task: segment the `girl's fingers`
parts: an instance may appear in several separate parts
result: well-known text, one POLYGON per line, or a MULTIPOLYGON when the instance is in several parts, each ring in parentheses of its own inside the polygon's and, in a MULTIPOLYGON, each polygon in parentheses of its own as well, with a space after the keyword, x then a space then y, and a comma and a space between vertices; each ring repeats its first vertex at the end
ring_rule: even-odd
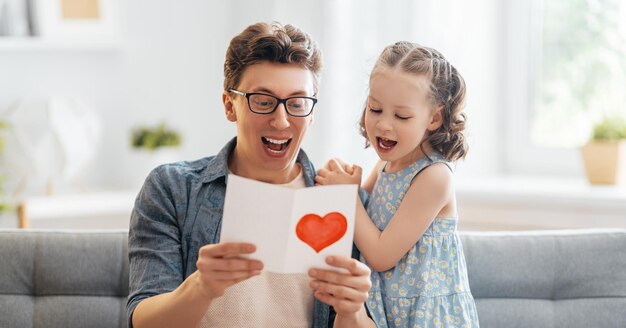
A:
POLYGON ((329 170, 325 168, 322 168, 318 170, 317 173, 318 176, 325 176, 329 174, 329 170))
POLYGON ((362 168, 356 164, 352 166, 352 171, 351 175, 354 176, 361 177, 362 175, 362 168))
POLYGON ((340 170, 340 166, 336 159, 332 159, 327 163, 327 167, 329 171, 338 171, 340 170))

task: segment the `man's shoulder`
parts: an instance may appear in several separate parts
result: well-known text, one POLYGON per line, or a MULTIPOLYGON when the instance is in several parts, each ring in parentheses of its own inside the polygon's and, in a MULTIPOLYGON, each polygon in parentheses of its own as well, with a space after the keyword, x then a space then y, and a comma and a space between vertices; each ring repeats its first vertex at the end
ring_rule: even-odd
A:
POLYGON ((173 183, 201 182, 210 178, 218 172, 221 171, 221 163, 218 163, 217 156, 210 156, 190 161, 181 161, 163 164, 155 168, 151 174, 157 175, 160 181, 173 183))

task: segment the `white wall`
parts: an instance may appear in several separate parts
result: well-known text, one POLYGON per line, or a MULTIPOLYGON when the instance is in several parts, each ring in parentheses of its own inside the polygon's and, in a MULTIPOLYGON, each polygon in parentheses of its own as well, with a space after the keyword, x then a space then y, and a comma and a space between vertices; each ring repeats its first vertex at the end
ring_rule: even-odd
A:
MULTIPOLYGON (((155 124, 163 120, 183 133, 184 145, 177 159, 194 159, 216 153, 235 133, 234 125, 225 120, 221 104, 222 68, 225 50, 231 37, 253 22, 275 20, 296 25, 308 32, 319 42, 326 59, 319 105, 316 109, 315 123, 303 146, 319 167, 331 156, 340 156, 369 168, 375 160, 375 154, 362 148, 363 140, 358 134, 356 126, 366 94, 369 69, 384 46, 398 40, 409 40, 440 49, 462 73, 467 81, 469 92, 467 106, 471 152, 461 169, 468 174, 484 174, 498 171, 500 160, 497 153, 498 99, 493 91, 497 83, 498 50, 495 41, 498 37, 496 0, 468 3, 457 0, 437 2, 404 0, 395 2, 396 8, 379 1, 263 1, 243 0, 215 2, 199 0, 180 2, 160 0, 122 1, 120 47, 101 50, 60 49, 14 50, 0 48, 0 113, 20 98, 60 95, 79 97, 96 109, 102 120, 104 137, 97 160, 86 171, 82 181, 91 189, 118 189, 132 187, 133 158, 128 145, 131 127, 144 124, 155 124)), ((44 188, 31 179, 31 192, 37 193, 44 188)))
MULTIPOLYGON (((193 159, 214 154, 235 134, 235 126, 224 118, 221 102, 223 59, 229 40, 252 22, 275 20, 296 25, 311 34, 324 51, 325 65, 314 126, 302 144, 318 167, 335 155, 370 169, 377 156, 370 150, 362 150, 363 140, 358 134, 356 126, 366 96, 369 70, 383 47, 397 40, 409 40, 438 49, 458 68, 467 82, 468 92, 466 108, 470 149, 467 159, 459 164, 459 180, 471 180, 458 188, 462 216, 469 223, 480 224, 489 218, 489 228, 497 220, 501 226, 510 226, 509 217, 522 220, 530 215, 564 221, 572 210, 569 202, 550 201, 550 209, 544 217, 524 210, 535 208, 537 196, 522 205, 507 202, 493 203, 502 190, 502 181, 497 178, 487 196, 476 200, 477 186, 484 186, 484 176, 504 173, 504 159, 503 70, 503 46, 506 40, 502 30, 504 3, 496 0, 460 1, 397 0, 393 1, 359 0, 350 1, 322 0, 316 1, 254 0, 211 1, 119 0, 123 8, 120 45, 112 48, 96 49, 34 47, 12 48, 0 38, 0 114, 19 99, 54 95, 79 97, 96 109, 102 120, 104 136, 95 162, 87 168, 82 179, 88 190, 136 188, 137 176, 132 176, 138 166, 129 147, 130 129, 138 125, 155 124, 163 120, 183 133, 184 145, 174 159, 193 159)), ((623 203, 623 196, 608 197, 582 183, 579 194, 599 200, 612 199, 613 204, 623 203)), ((545 183, 542 178, 537 187, 555 186, 555 196, 571 188, 560 183, 545 183)), ((600 212, 592 205, 578 211, 591 221, 600 212)), ((35 183, 31 177, 29 194, 41 194, 45 188, 42 181, 35 183)), ((509 198, 526 197, 516 181, 509 189, 522 191, 519 195, 512 191, 509 198)), ((16 220, 0 217, 0 227, 14 226, 16 220)), ((10 192, 16 181, 14 176, 8 176, 10 192)), ((77 188, 66 182, 59 184, 68 190, 77 188)))
MULTIPOLYGON (((222 144, 234 133, 234 128, 224 121, 220 98, 224 52, 232 33, 224 33, 229 23, 230 9, 229 2, 189 1, 184 4, 170 1, 123 0, 120 46, 102 50, 60 49, 4 49, 0 47, 0 110, 5 110, 18 99, 58 95, 79 97, 96 109, 102 120, 103 138, 98 158, 88 169, 83 179, 89 189, 129 188, 128 172, 132 166, 129 145, 131 128, 139 125, 154 124, 164 120, 182 132, 184 144, 180 158, 193 159, 217 152, 222 144)), ((31 179, 30 184, 31 192, 38 193, 42 186, 31 179)))

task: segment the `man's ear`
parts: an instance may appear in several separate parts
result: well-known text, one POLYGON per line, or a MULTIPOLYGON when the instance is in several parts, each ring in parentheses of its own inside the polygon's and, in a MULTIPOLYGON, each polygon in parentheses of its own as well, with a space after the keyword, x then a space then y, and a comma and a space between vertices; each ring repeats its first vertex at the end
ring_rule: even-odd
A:
POLYGON ((435 109, 430 121, 430 122, 427 128, 429 131, 433 131, 439 128, 443 123, 443 108, 444 107, 440 106, 435 109))
POLYGON ((230 95, 225 90, 222 95, 222 99, 224 107, 225 113, 227 119, 232 122, 236 122, 237 120, 236 114, 233 102, 233 100, 230 95))

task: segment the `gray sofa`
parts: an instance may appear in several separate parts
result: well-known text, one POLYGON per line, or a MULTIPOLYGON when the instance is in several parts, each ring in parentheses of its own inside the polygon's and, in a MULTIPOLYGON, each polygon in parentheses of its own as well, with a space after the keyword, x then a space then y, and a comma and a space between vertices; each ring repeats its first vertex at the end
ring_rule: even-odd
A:
POLYGON ((0 231, 0 327, 4 328, 17 327, 21 328, 36 327, 66 328, 77 327, 127 327, 126 304, 128 292, 128 256, 126 231, 96 232, 77 232, 10 230, 0 231))
MULTIPOLYGON (((626 230, 583 230, 506 233, 463 233, 462 237, 466 255, 471 288, 476 299, 481 327, 626 327, 626 230)), ((107 232, 66 232, 11 230, 0 232, 0 327, 126 327, 126 298, 128 287, 127 233, 123 231, 107 232)))

